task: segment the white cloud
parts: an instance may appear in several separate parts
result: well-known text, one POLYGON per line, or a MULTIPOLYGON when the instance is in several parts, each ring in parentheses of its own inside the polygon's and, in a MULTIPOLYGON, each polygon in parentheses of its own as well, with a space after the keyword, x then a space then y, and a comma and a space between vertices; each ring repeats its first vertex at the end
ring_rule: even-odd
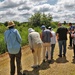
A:
POLYGON ((74 19, 75 19, 74 15, 75 17, 75 0, 56 0, 56 2, 53 0, 54 1, 50 0, 52 1, 49 0, 5 0, 2 2, 0 2, 0 22, 4 22, 10 20, 15 20, 21 22, 29 21, 28 20, 28 18, 33 14, 36 12, 41 11, 39 12, 43 12, 47 14, 49 13, 53 16, 53 20, 55 21, 59 21, 64 22, 64 21, 71 22, 75 22, 74 19), (52 5, 51 3, 52 2, 52 5))

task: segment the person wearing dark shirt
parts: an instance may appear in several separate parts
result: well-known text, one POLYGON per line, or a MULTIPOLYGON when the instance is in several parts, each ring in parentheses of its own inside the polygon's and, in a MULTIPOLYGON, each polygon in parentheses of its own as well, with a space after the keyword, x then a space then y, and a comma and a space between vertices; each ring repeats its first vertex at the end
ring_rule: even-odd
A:
POLYGON ((59 55, 57 56, 62 57, 62 50, 63 52, 63 56, 66 57, 66 47, 67 35, 68 29, 65 27, 61 25, 63 24, 59 23, 58 24, 59 28, 58 28, 56 33, 59 46, 59 55))
POLYGON ((72 34, 73 29, 74 31, 74 27, 71 22, 70 24, 69 22, 69 26, 70 26, 68 30, 69 32, 69 48, 71 49, 73 47, 71 34, 72 34))

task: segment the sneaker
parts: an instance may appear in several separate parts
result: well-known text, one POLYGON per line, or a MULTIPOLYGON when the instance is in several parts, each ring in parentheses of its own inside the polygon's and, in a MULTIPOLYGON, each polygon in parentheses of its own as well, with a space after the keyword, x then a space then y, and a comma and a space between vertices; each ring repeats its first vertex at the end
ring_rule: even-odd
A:
POLYGON ((57 55, 60 57, 62 57, 62 55, 57 55))
POLYGON ((48 60, 48 63, 51 63, 51 60, 48 60))
POLYGON ((26 75, 26 73, 23 73, 23 75, 26 75))
POLYGON ((63 57, 66 57, 65 53, 64 55, 63 53, 63 57))
POLYGON ((45 59, 44 58, 43 63, 45 63, 45 59))
POLYGON ((37 65, 38 69, 40 66, 41 65, 37 65))
POLYGON ((30 67, 34 68, 37 68, 39 66, 36 65, 34 65, 30 67))
POLYGON ((75 56, 72 57, 75 59, 75 56))

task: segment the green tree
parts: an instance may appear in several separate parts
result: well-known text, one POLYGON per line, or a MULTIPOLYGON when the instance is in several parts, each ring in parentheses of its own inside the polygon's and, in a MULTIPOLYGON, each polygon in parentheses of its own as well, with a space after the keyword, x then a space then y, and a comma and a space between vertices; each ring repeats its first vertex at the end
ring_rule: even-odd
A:
POLYGON ((41 13, 39 12, 37 13, 36 13, 29 18, 29 24, 33 26, 38 26, 36 25, 40 26, 40 21, 41 13))
POLYGON ((66 25, 66 21, 64 21, 64 25, 66 25))
POLYGON ((29 18, 29 23, 30 25, 35 27, 36 26, 41 26, 43 24, 47 26, 47 27, 50 26, 50 22, 52 21, 52 16, 49 14, 47 15, 43 13, 42 15, 40 12, 38 12, 36 13, 29 18))

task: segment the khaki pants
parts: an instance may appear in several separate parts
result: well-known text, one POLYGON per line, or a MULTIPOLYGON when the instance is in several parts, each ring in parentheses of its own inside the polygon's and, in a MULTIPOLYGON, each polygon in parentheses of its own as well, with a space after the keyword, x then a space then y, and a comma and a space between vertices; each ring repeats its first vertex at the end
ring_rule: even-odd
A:
POLYGON ((51 60, 51 53, 50 46, 51 48, 50 43, 43 43, 43 60, 47 59, 45 57, 46 53, 46 49, 48 52, 48 60, 51 60))
POLYGON ((17 69, 17 75, 22 75, 22 71, 21 62, 21 49, 18 54, 9 54, 10 60, 10 75, 14 75, 15 73, 15 65, 16 67, 15 63, 15 59, 16 59, 17 69))
POLYGON ((35 65, 40 65, 41 59, 41 52, 42 44, 35 44, 34 49, 33 57, 34 61, 34 65, 37 66, 35 65))

